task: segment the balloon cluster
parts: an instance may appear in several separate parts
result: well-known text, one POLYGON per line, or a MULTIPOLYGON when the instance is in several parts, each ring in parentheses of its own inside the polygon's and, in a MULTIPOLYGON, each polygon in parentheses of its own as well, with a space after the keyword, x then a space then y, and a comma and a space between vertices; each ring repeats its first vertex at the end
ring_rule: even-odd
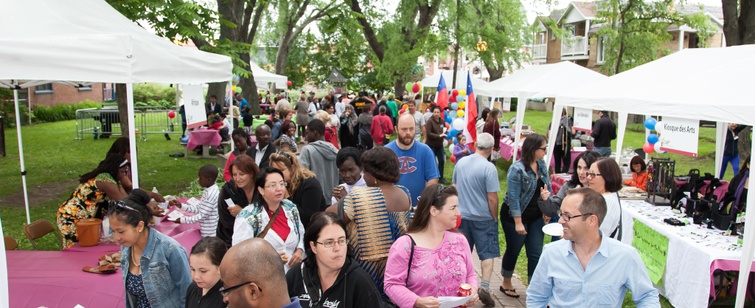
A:
POLYGON ((238 75, 233 75, 232 80, 232 91, 235 93, 242 93, 242 88, 239 86, 238 85, 240 81, 240 76, 238 75))
POLYGON ((644 123, 645 128, 649 130, 653 130, 657 133, 652 133, 648 135, 646 142, 643 146, 643 151, 648 154, 655 152, 661 154, 665 153, 665 151, 661 150, 662 142, 660 142, 659 136, 663 129, 663 122, 651 117, 646 119, 644 123))

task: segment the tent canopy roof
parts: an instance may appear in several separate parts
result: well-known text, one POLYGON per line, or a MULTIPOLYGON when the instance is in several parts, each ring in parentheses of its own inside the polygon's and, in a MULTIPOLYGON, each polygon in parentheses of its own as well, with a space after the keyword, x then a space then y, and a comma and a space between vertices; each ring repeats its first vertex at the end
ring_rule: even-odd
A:
POLYGON ((557 93, 608 78, 606 76, 571 62, 565 61, 560 63, 531 66, 516 72, 506 77, 491 82, 486 85, 481 86, 478 92, 483 95, 495 97, 520 97, 525 99, 531 97, 554 97, 557 93))
POLYGON ((250 67, 254 77, 255 82, 257 86, 263 88, 268 88, 267 83, 275 83, 277 89, 287 89, 287 76, 280 75, 269 72, 261 68, 260 66, 253 62, 251 62, 250 67))
POLYGON ((5 85, 10 84, 9 80, 75 81, 76 83, 97 82, 131 83, 146 82, 179 83, 197 83, 227 81, 232 77, 232 64, 229 57, 180 47, 145 30, 126 18, 102 0, 55 1, 34 0, 0 2, 0 11, 5 12, 0 24, 0 29, 18 29, 11 31, 4 31, 0 37, 0 80, 6 80, 5 85))
POLYGON ((341 72, 334 68, 335 69, 332 69, 331 73, 328 78, 327 81, 333 83, 343 83, 348 82, 348 79, 344 77, 341 73, 341 72))

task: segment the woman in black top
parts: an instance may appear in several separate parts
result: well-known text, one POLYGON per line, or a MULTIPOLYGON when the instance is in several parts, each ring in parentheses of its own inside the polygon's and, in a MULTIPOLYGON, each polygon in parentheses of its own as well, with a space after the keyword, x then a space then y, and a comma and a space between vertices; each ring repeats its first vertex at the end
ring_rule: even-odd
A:
POLYGON ((297 206, 303 226, 307 228, 311 217, 318 212, 324 211, 328 205, 323 195, 321 186, 314 173, 301 165, 296 155, 285 151, 279 151, 270 155, 270 166, 281 170, 287 183, 288 199, 292 201, 297 206))
POLYGON ((187 288, 185 308, 220 307, 224 307, 223 297, 219 291, 220 287, 224 284, 220 281, 220 275, 219 266, 227 250, 226 243, 215 237, 204 237, 198 243, 193 246, 189 258, 189 262, 193 283, 187 288))
POLYGON ((254 180, 260 171, 253 158, 245 154, 235 158, 231 164, 231 180, 223 185, 220 191, 218 199, 218 214, 217 237, 224 241, 229 248, 231 246, 235 220, 235 216, 244 208, 251 203, 252 198, 254 191, 254 180), (229 207, 225 200, 230 199, 235 206, 229 207))

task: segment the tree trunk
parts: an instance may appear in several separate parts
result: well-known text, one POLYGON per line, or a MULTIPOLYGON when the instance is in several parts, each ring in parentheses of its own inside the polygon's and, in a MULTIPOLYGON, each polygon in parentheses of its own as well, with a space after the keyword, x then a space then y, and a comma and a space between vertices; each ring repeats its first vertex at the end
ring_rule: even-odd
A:
MULTIPOLYGON (((260 112, 259 99, 253 73, 248 77, 242 77, 239 83, 243 90, 242 92, 242 96, 247 99, 250 108, 251 114, 259 114, 260 112)), ((250 55, 247 53, 239 55, 242 60, 246 63, 250 63, 250 55)))
POLYGON ((126 84, 122 84, 118 83, 120 84, 116 84, 116 99, 119 112, 119 118, 121 130, 121 135, 124 137, 128 137, 128 124, 130 119, 127 113, 128 108, 127 95, 127 89, 126 84))
MULTIPOLYGON (((397 98, 398 96, 399 98, 400 93, 404 93, 402 92, 405 91, 405 84, 400 80, 396 80, 395 84, 394 85, 394 92, 397 98)), ((405 102, 408 100, 402 96, 402 101, 405 102)))

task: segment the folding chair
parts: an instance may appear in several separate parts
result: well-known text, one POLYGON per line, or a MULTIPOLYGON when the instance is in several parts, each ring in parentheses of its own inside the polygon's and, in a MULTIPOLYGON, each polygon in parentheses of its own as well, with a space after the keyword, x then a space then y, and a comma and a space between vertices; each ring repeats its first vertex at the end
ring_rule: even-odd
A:
POLYGON ((8 236, 4 236, 4 240, 5 250, 14 250, 18 247, 18 243, 16 242, 14 238, 8 236))
POLYGON ((62 248, 62 240, 60 234, 57 233, 54 226, 48 221, 44 219, 39 219, 29 224, 24 227, 24 232, 26 236, 32 244, 35 250, 39 250, 35 240, 40 238, 50 233, 54 234, 58 241, 58 243, 62 248))

